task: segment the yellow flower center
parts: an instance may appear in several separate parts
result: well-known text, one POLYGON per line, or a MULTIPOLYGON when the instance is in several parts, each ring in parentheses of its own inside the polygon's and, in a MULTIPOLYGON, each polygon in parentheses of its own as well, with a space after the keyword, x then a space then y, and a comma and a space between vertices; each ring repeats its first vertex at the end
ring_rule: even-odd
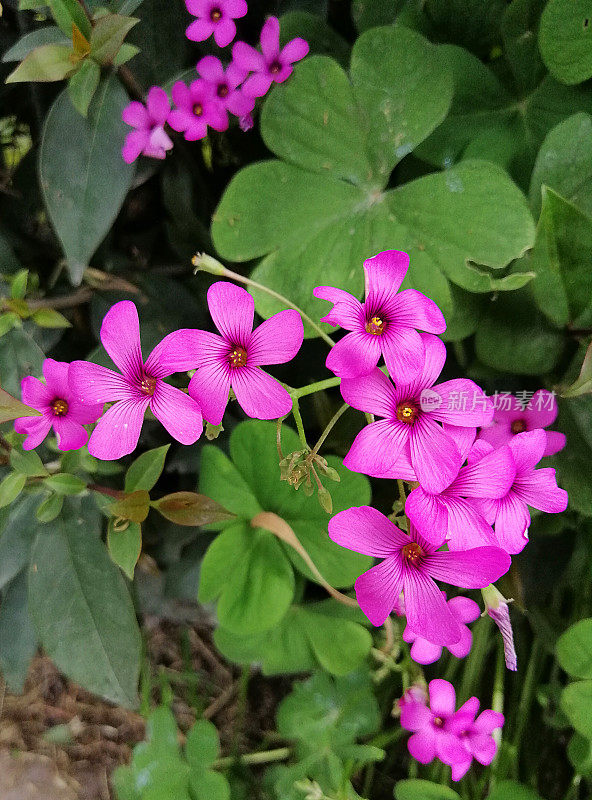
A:
POLYGON ((413 401, 407 400, 398 404, 396 411, 397 420, 409 425, 413 425, 419 413, 419 408, 413 401))
POLYGON ((235 346, 230 352, 228 358, 229 363, 233 367, 242 367, 246 365, 247 361, 247 354, 246 350, 239 346, 235 346))
POLYGON ((221 19, 222 15, 222 13, 220 9, 216 7, 212 9, 210 13, 210 17, 211 21, 216 22, 217 22, 221 19))
POLYGON ((417 566, 424 555, 424 552, 420 545, 415 542, 408 543, 402 549, 402 557, 409 563, 414 566, 417 566))
POLYGON ((373 335, 381 335, 384 331, 386 327, 386 322, 379 316, 375 315, 366 323, 365 330, 369 333, 373 335))
POLYGON ((53 412, 56 416, 63 416, 67 414, 69 407, 68 402, 63 399, 57 398, 51 403, 51 407, 53 412))
POLYGON ((200 103, 196 103, 193 107, 193 113, 198 117, 202 115, 203 113, 203 107, 200 103))

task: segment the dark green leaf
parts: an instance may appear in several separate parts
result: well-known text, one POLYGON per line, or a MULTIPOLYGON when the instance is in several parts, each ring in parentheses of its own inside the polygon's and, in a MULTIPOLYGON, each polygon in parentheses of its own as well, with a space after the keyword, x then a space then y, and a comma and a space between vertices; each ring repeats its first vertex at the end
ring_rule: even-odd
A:
POLYGON ((35 515, 38 521, 44 523, 50 522, 58 516, 62 509, 64 501, 64 495, 58 494, 52 494, 43 501, 38 507, 35 513, 35 515))
POLYGON ((13 469, 29 477, 39 477, 47 476, 48 472, 36 451, 26 451, 13 448, 10 452, 10 463, 13 469))
POLYGON ((592 77, 592 0, 549 0, 542 14, 539 32, 539 45, 544 62, 552 74, 559 80, 567 84, 577 84, 592 77))
POLYGON ((8 585, 4 591, 0 608, 0 669, 9 690, 14 693, 22 693, 30 662, 37 649, 37 637, 31 623, 28 608, 27 573, 23 569, 8 585))
POLYGON ((488 797, 488 800, 541 800, 540 796, 531 788, 518 783, 514 781, 501 781, 494 787, 488 797))
POLYGON ((97 19, 90 35, 91 56, 94 60, 103 65, 111 63, 119 51, 127 34, 140 21, 136 18, 112 14, 108 14, 97 19))
POLYGON ((451 788, 433 783, 429 781, 416 779, 398 781, 396 785, 394 791, 395 800, 460 800, 458 793, 451 788))
POLYGON ((571 676, 575 678, 592 678, 592 619, 584 619, 571 626, 558 640, 556 646, 556 652, 558 660, 564 670, 571 676))
POLYGON ((62 80, 74 73, 77 66, 71 59, 73 52, 72 47, 56 44, 48 44, 37 48, 29 53, 21 63, 6 79, 6 83, 25 82, 29 81, 38 82, 50 82, 62 80))
MULTIPOLYGON (((129 42, 139 47, 140 51, 134 60, 133 71, 138 80, 145 86, 160 85, 177 75, 186 65, 187 40, 185 36, 185 29, 190 19, 183 0, 144 0, 141 9, 141 20, 131 33, 129 42)), ((133 13, 124 4, 118 13, 133 13)))
MULTIPOLYGON (((71 102, 76 109, 83 117, 87 116, 90 104, 98 87, 100 79, 100 68, 98 64, 90 59, 86 59, 81 65, 77 73, 71 77, 68 86, 68 91, 71 102)), ((57 312, 53 311, 51 313, 65 320, 65 318, 57 312)), ((57 327, 53 324, 48 327, 57 327)), ((67 326, 71 325, 66 320, 67 326)))
POLYGON ((357 29, 361 33, 371 28, 382 25, 387 25, 395 22, 396 14, 402 4, 400 0, 354 0, 352 7, 352 15, 357 29))
POLYGON ((56 26, 48 26, 30 32, 26 34, 14 45, 5 52, 2 57, 2 62, 18 61, 22 60, 32 51, 41 46, 51 44, 58 44, 71 47, 71 37, 66 37, 62 31, 56 26))
POLYGON ((525 91, 529 91, 533 89, 544 75, 545 71, 538 49, 538 27, 541 11, 545 4, 545 0, 512 0, 504 14, 501 26, 505 54, 519 87, 525 91))
POLYGON ((57 473, 47 478, 44 482, 45 486, 56 493, 63 495, 76 495, 83 491, 87 486, 87 482, 74 475, 66 473, 57 473))
POLYGON ((196 771, 208 769, 219 756, 220 746, 218 733, 216 728, 212 723, 204 719, 196 721, 187 736, 185 748, 186 757, 191 769, 196 771))
POLYGON ((18 496, 24 488, 27 479, 25 474, 14 471, 5 476, 0 483, 0 508, 10 505, 18 496))
POLYGON ((134 491, 141 490, 150 491, 154 486, 158 480, 163 470, 165 461, 170 445, 166 445, 161 447, 152 449, 142 454, 131 464, 126 473, 125 480, 125 491, 129 493, 134 491))
POLYGON ((88 40, 91 32, 91 24, 83 9, 83 6, 76 0, 47 0, 46 5, 49 5, 55 20, 57 24, 66 36, 72 39, 73 23, 88 40))
MULTIPOLYGON (((42 365, 45 359, 45 355, 29 334, 22 327, 10 331, 0 338, 0 384, 5 391, 15 396, 20 396, 22 378, 28 375, 34 375, 38 376, 42 374, 42 365)), ((3 406, 1 397, 0 402, 3 406)), ((31 414, 22 414, 26 416, 31 414)))
POLYGON ((142 541, 141 525, 136 522, 127 521, 122 524, 118 523, 112 518, 108 521, 107 536, 107 548, 112 559, 123 571, 129 579, 133 580, 135 567, 141 553, 142 541))
POLYGON ((27 495, 19 499, 10 510, 8 518, 0 532, 0 590, 8 583, 24 568, 28 565, 30 552, 33 540, 40 526, 36 523, 34 514, 39 501, 39 495, 27 495))
POLYGON ((309 54, 330 55, 343 65, 348 66, 350 48, 347 42, 322 18, 314 14, 304 11, 291 11, 282 15, 280 19, 280 41, 281 47, 296 36, 302 37, 309 43, 309 54))

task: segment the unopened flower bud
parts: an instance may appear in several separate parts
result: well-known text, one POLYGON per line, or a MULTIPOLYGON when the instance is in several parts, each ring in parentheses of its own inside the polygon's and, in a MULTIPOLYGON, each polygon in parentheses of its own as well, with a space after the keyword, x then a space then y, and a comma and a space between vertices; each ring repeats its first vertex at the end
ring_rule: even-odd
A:
POLYGON ((514 644, 513 632, 509 612, 509 608, 508 604, 512 600, 506 600, 493 584, 492 584, 481 590, 484 601, 486 612, 492 619, 500 630, 503 641, 505 662, 508 670, 513 671, 517 671, 517 657, 514 644))
POLYGON ((191 262, 194 267, 194 274, 199 271, 204 271, 217 276, 224 276, 226 273, 226 268, 218 261, 212 257, 204 253, 197 253, 192 257, 191 262))

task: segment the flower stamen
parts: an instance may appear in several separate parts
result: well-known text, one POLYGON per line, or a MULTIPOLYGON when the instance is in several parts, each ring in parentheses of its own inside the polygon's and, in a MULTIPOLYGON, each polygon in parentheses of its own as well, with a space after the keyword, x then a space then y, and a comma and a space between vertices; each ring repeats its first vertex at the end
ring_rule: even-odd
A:
POLYGON ((229 88, 227 84, 223 83, 221 85, 220 83, 217 89, 217 93, 218 97, 223 98, 227 97, 229 93, 229 88))
POLYGON ((144 376, 140 384, 140 388, 143 393, 151 397, 154 393, 156 388, 157 382, 156 378, 149 376, 144 376))
POLYGON ((269 68, 269 72, 272 74, 278 74, 281 72, 282 66, 280 62, 276 60, 275 60, 270 64, 269 68))
POLYGON ((513 434, 521 433, 527 430, 526 420, 522 419, 517 419, 512 422, 511 426, 511 430, 513 434))
POLYGON ((381 335, 385 330, 386 326, 386 322, 379 316, 375 315, 367 322, 365 328, 366 332, 375 335, 381 335))
POLYGON ((228 356, 228 361, 232 367, 244 367, 247 363, 247 353, 245 349, 238 346, 234 346, 231 350, 228 356))
POLYGON ((51 404, 51 408, 55 416, 63 416, 67 414, 69 409, 68 401, 60 398, 55 398, 51 404))
POLYGON ((195 103, 193 107, 193 111, 194 115, 198 116, 198 117, 203 115, 203 107, 201 103, 195 103))
POLYGON ((424 554, 424 552, 420 545, 415 542, 411 542, 411 543, 404 545, 401 552, 403 559, 413 566, 418 566, 424 554))
POLYGON ((413 425, 419 413, 419 408, 415 402, 411 400, 405 400, 397 405, 396 414, 397 419, 402 422, 409 425, 413 425))
POLYGON ((222 12, 220 8, 216 7, 211 10, 210 14, 210 18, 212 22, 217 22, 221 19, 222 15, 222 12))

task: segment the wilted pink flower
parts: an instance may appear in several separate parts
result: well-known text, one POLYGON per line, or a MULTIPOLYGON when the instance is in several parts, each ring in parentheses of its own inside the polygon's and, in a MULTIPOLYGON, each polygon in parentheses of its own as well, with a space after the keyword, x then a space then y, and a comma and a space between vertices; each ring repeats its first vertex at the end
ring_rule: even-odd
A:
POLYGON ((197 369, 189 385, 189 393, 199 404, 206 420, 213 425, 220 425, 229 397, 231 387, 239 404, 248 416, 261 419, 273 419, 286 415, 292 409, 292 399, 278 381, 259 368, 263 365, 279 364, 292 360, 301 347, 303 339, 303 325, 300 315, 294 310, 281 311, 264 322, 253 331, 254 303, 252 296, 245 290, 229 282, 218 281, 209 288, 207 296, 210 313, 221 335, 200 330, 188 329, 176 332, 180 339, 165 358, 169 367, 179 370, 197 369))
POLYGON ((246 0, 186 0, 186 5, 188 12, 197 18, 186 29, 186 37, 193 41, 203 41, 207 39, 213 34, 216 44, 220 47, 224 47, 232 42, 236 34, 236 26, 233 19, 244 17, 247 13, 248 9, 246 0))
POLYGON ((39 446, 53 427, 57 438, 58 448, 63 451, 78 449, 85 445, 88 439, 88 432, 83 426, 94 422, 102 415, 103 404, 82 404, 70 389, 68 381, 69 364, 47 358, 43 364, 44 384, 35 377, 27 376, 21 382, 22 398, 23 402, 41 412, 41 416, 17 418, 13 424, 17 433, 28 435, 22 445, 24 450, 31 450, 39 446))
POLYGON ((239 68, 252 73, 244 83, 243 90, 248 96, 257 97, 265 95, 273 82, 280 83, 285 81, 293 72, 293 63, 300 60, 306 56, 309 50, 308 43, 300 37, 294 38, 281 49, 279 40, 280 28, 279 20, 271 15, 265 22, 260 35, 261 53, 251 46, 241 41, 236 42, 233 47, 233 60, 239 68))
POLYGON ((245 72, 241 70, 232 62, 225 71, 221 61, 217 58, 210 55, 202 58, 196 65, 197 72, 203 79, 210 83, 214 94, 218 99, 221 107, 232 114, 241 118, 249 114, 253 110, 255 103, 254 98, 249 98, 238 88, 246 76, 245 72))
POLYGON ((517 671, 517 655, 515 650, 513 632, 510 618, 508 601, 505 598, 497 589, 493 584, 482 589, 482 595, 484 600, 487 613, 498 627, 502 636, 506 668, 511 671, 517 671))
POLYGON ((516 469, 510 447, 504 446, 496 450, 492 450, 461 469, 451 483, 439 493, 431 493, 421 486, 414 489, 407 498, 405 509, 407 515, 426 539, 431 540, 432 532, 438 534, 445 529, 448 547, 453 550, 463 550, 485 544, 497 545, 497 540, 491 526, 473 503, 471 498, 501 498, 507 494, 515 477, 516 469))
MULTIPOLYGON (((479 437, 497 447, 509 442, 516 434, 537 429, 546 428, 554 422, 558 413, 557 401, 554 393, 542 389, 535 392, 525 408, 517 398, 509 394, 500 395, 494 398, 495 411, 493 420, 490 425, 481 430, 479 437)), ((558 452, 565 446, 566 438, 563 433, 556 431, 546 431, 547 440, 544 455, 549 456, 558 452)))
POLYGON ((173 86, 171 92, 176 108, 169 113, 168 122, 173 129, 184 134, 184 138, 188 141, 195 141, 206 137, 208 125, 218 131, 224 131, 228 126, 228 116, 225 108, 216 94, 213 86, 209 81, 199 78, 192 82, 189 87, 182 81, 177 81, 173 86))
POLYGON ((412 382, 394 387, 387 377, 377 368, 366 376, 341 379, 341 392, 345 402, 357 409, 375 414, 383 418, 367 426, 358 434, 344 460, 344 465, 353 471, 377 475, 382 475, 391 471, 408 443, 410 460, 418 479, 424 488, 431 492, 440 492, 455 479, 462 462, 459 450, 452 436, 437 423, 442 422, 458 427, 472 428, 487 423, 493 415, 492 403, 475 383, 467 379, 455 379, 433 386, 443 367, 446 356, 446 347, 440 339, 431 335, 425 342, 425 361, 421 374, 412 382))
POLYGON ((491 734, 505 722, 502 713, 485 710, 475 721, 474 717, 479 707, 479 698, 472 697, 456 711, 456 697, 454 688, 447 680, 435 679, 429 683, 430 708, 419 700, 409 700, 401 704, 401 724, 404 729, 414 732, 407 744, 411 755, 422 764, 429 764, 435 757, 452 768, 452 779, 457 781, 468 771, 473 758, 484 764, 490 764, 498 748, 491 734))
POLYGON ((380 563, 361 575, 355 582, 356 596, 361 609, 374 626, 382 625, 395 606, 402 590, 408 626, 417 634, 436 644, 447 646, 460 641, 462 634, 461 624, 448 607, 434 580, 439 580, 466 588, 482 588, 507 572, 512 561, 506 553, 497 547, 481 547, 461 552, 437 551, 437 547, 426 541, 411 525, 409 535, 401 531, 386 517, 371 506, 350 508, 335 515, 329 522, 329 536, 336 543, 353 551, 383 559, 380 563))
POLYGON ((178 341, 176 332, 164 338, 149 355, 145 363, 142 358, 138 315, 134 303, 122 300, 110 308, 103 320, 100 336, 106 350, 122 374, 90 362, 76 361, 71 364, 69 376, 70 388, 82 403, 90 404, 110 402, 114 403, 101 418, 90 438, 88 448, 91 455, 104 460, 114 460, 132 452, 137 444, 146 411, 148 407, 173 438, 186 445, 195 443, 203 429, 202 415, 197 403, 180 390, 162 381, 173 372, 162 359, 162 354, 178 341))
POLYGON ((122 152, 123 160, 130 164, 137 159, 140 154, 157 159, 164 159, 168 150, 172 149, 173 143, 165 131, 164 126, 170 111, 170 103, 167 93, 160 87, 154 86, 148 91, 146 106, 138 101, 132 101, 123 109, 122 116, 123 121, 137 129, 127 133, 122 152))
POLYGON ((389 373, 395 382, 408 384, 418 376, 422 369, 425 359, 424 337, 420 336, 417 329, 433 334, 443 333, 447 327, 444 316, 436 304, 418 291, 411 289, 398 292, 409 266, 409 256, 403 252, 392 250, 382 252, 364 262, 366 281, 366 298, 364 304, 343 290, 327 286, 315 287, 313 295, 334 304, 333 308, 321 321, 351 331, 331 349, 325 365, 340 377, 352 378, 368 374, 377 364, 382 353, 389 373))
MULTIPOLYGON (((447 601, 447 607, 454 617, 458 620, 461 631, 460 639, 454 643, 447 645, 447 649, 458 658, 465 658, 470 651, 472 644, 472 634, 466 623, 476 621, 480 614, 480 609, 477 603, 469 598, 462 596, 457 596, 447 601)), ((404 641, 412 644, 410 651, 411 658, 417 663, 424 665, 433 663, 439 659, 442 653, 443 645, 436 644, 417 634, 407 625, 403 634, 404 641)), ((447 595, 442 593, 445 600, 447 595)))
POLYGON ((512 438, 508 445, 512 452, 516 469, 515 477, 508 493, 498 499, 474 499, 472 501, 490 523, 495 523, 495 532, 499 545, 512 554, 520 552, 528 542, 528 529, 530 525, 530 517, 528 506, 550 513, 559 513, 566 509, 568 502, 567 492, 557 486, 554 468, 534 469, 545 453, 547 432, 540 428, 532 431, 518 434, 512 438))

